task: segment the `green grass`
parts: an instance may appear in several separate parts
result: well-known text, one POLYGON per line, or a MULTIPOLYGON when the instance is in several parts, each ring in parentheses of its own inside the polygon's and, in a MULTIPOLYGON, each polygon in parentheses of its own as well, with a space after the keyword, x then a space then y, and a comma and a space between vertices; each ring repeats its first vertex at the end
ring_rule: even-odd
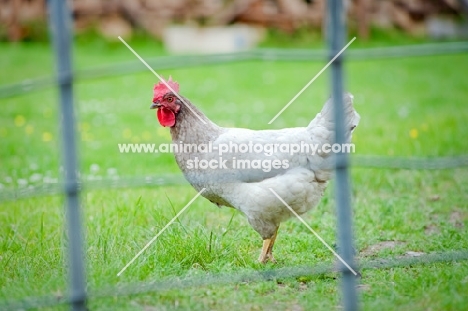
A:
MULTIPOLYGON (((180 186, 92 191, 84 192, 82 198, 86 228, 86 255, 88 288, 92 290, 112 285, 144 281, 155 281, 171 277, 199 276, 205 273, 228 273, 334 262, 333 255, 298 221, 292 219, 281 226, 275 253, 278 264, 259 265, 256 261, 262 241, 240 213, 226 208, 219 209, 200 197, 120 278, 116 274, 196 193, 190 186, 180 186)), ((468 85, 463 68, 468 68, 467 55, 453 55, 402 59, 362 61, 346 64, 347 87, 355 96, 355 105, 362 118, 354 138, 357 154, 428 157, 466 154, 468 150, 468 109, 466 105, 468 85)), ((468 173, 467 169, 432 171, 387 170, 355 168, 352 172, 355 232, 357 247, 362 259, 402 256, 408 251, 429 253, 468 249, 468 173), (398 241, 394 247, 384 248, 384 241, 398 241)), ((119 154, 117 144, 128 142, 170 142, 169 130, 159 127, 153 111, 148 109, 151 98, 151 88, 157 79, 149 72, 81 82, 75 86, 79 129, 80 161, 83 180, 118 177, 147 176, 180 172, 171 154, 119 154)), ((171 75, 181 84, 181 93, 203 110, 211 119, 221 125, 262 129, 270 128, 267 123, 325 64, 316 62, 244 62, 232 64, 179 69, 159 72, 165 76, 171 75)), ((0 203, 0 300, 42 295, 62 295, 66 293, 66 236, 63 232, 63 199, 55 195, 0 203)), ((91 310, 150 310, 154 309, 230 310, 330 310, 339 305, 340 291, 338 275, 332 272, 323 276, 294 278, 163 291, 126 297, 110 297, 90 301, 91 310)), ((0 100, 0 184, 3 189, 25 188, 60 179, 59 134, 57 123, 57 92, 51 89, 0 100)), ((466 297, 468 266, 467 262, 449 262, 419 266, 363 271, 360 293, 363 310, 464 310, 468 301, 466 297)), ((2 44, 0 48, 0 66, 5 74, 0 76, 1 84, 52 74, 53 67, 50 47, 42 43, 2 44)), ((272 128, 303 126, 318 112, 329 94, 328 71, 273 123, 272 128)), ((119 44, 79 38, 75 51, 75 67, 80 69, 120 61, 134 61, 133 55, 119 44)), ((332 183, 319 206, 305 216, 306 221, 331 245, 335 242, 334 192, 332 183)), ((131 45, 145 58, 165 54, 158 43, 140 40, 131 45)))

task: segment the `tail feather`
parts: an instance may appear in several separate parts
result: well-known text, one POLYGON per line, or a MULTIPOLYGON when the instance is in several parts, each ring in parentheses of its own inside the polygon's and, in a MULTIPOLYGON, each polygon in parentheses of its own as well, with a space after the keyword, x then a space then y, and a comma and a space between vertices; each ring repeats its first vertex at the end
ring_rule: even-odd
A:
MULTIPOLYGON (((343 103, 345 119, 345 126, 348 141, 351 139, 351 134, 359 123, 360 117, 356 111, 353 106, 353 100, 354 96, 350 93, 343 93, 343 103)), ((331 98, 326 102, 321 111, 310 123, 308 127, 310 129, 317 127, 324 127, 330 131, 334 131, 335 127, 334 120, 334 106, 331 98)))

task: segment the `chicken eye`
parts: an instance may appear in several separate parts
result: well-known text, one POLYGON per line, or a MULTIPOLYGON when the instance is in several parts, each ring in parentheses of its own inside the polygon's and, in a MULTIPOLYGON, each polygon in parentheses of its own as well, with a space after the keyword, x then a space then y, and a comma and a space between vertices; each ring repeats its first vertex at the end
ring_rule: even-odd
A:
POLYGON ((171 96, 167 98, 167 102, 172 103, 174 101, 174 97, 171 96))

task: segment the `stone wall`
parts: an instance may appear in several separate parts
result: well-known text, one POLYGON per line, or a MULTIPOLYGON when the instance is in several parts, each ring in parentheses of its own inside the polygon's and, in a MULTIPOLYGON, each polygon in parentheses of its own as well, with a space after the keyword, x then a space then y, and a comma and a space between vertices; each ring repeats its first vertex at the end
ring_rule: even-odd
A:
MULTIPOLYGON (((72 7, 75 28, 77 32, 93 27, 105 36, 112 37, 118 35, 130 37, 135 27, 144 29, 156 37, 161 38, 165 25, 176 24, 210 26, 229 25, 235 23, 241 23, 276 28, 290 33, 301 27, 311 27, 320 28, 324 24, 325 0, 69 0, 72 7)), ((456 19, 464 14, 464 4, 466 0, 344 0, 351 28, 356 27, 361 38, 369 37, 369 27, 373 25, 383 28, 398 28, 415 35, 424 35, 427 31, 427 21, 435 17, 440 17, 456 19)), ((0 0, 0 24, 6 38, 12 41, 23 40, 28 34, 28 28, 36 21, 44 21, 46 17, 45 0, 0 0)))

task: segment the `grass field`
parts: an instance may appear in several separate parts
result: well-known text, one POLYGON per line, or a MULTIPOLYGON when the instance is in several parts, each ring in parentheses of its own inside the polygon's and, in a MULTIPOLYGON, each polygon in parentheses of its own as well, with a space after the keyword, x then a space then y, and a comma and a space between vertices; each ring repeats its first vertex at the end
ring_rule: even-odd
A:
MULTIPOLYGON (((189 185, 176 186, 87 191, 82 196, 86 229, 87 280, 89 291, 106 286, 143 281, 155 281, 174 276, 200 276, 206 273, 228 273, 335 262, 333 256, 297 219, 282 224, 275 252, 278 264, 259 265, 256 261, 262 242, 241 214, 228 208, 219 209, 201 197, 119 278, 116 274, 196 193, 189 185)), ((363 118, 354 136, 357 154, 424 157, 462 155, 468 152, 468 82, 464 68, 468 68, 467 55, 453 55, 400 59, 351 62, 346 64, 347 89, 355 95, 355 106, 363 118)), ((361 259, 407 256, 407 252, 429 253, 468 249, 468 169, 420 171, 353 168, 352 172, 354 219, 357 249, 361 259)), ((230 64, 160 71, 180 82, 181 92, 219 125, 260 129, 305 126, 321 108, 330 91, 328 71, 270 126, 266 123, 324 66, 319 62, 242 62, 230 64)), ((149 107, 155 78, 148 70, 137 74, 79 82, 76 87, 81 173, 83 181, 176 173, 180 171, 171 154, 119 154, 117 144, 129 142, 163 143, 171 141, 168 129, 161 128, 149 107)), ((67 294, 65 240, 63 232, 63 198, 58 195, 0 202, 0 301, 33 296, 67 294)), ((303 277, 163 291, 126 297, 113 297, 90 300, 91 310, 332 310, 340 304, 339 274, 330 273, 317 277, 303 277)), ((56 89, 46 90, 0 100, 0 191, 57 182, 60 178, 59 138, 56 89)), ((359 289, 363 310, 465 310, 467 303, 468 263, 461 261, 377 270, 364 270, 359 289)), ((54 73, 50 46, 42 43, 0 44, 0 85, 54 73)), ((134 57, 122 44, 78 39, 75 51, 75 68, 80 69, 121 61, 133 61, 134 57)), ((336 242, 333 181, 320 205, 305 216, 305 220, 330 244, 336 242)), ((139 40, 131 44, 145 58, 164 54, 160 44, 139 40)))

